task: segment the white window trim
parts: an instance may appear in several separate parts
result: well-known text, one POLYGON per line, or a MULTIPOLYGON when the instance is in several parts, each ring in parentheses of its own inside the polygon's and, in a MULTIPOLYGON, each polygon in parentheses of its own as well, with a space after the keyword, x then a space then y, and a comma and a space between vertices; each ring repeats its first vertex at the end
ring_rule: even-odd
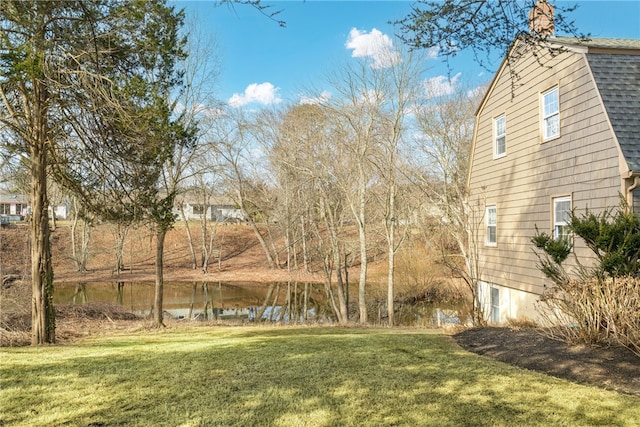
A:
POLYGON ((560 109, 559 90, 559 86, 555 84, 555 86, 545 91, 540 94, 541 121, 542 142, 544 142, 559 138, 561 134, 560 129, 560 109), (548 114, 545 110, 545 97, 553 92, 556 92, 558 108, 553 114, 548 114), (547 128, 545 123, 547 119, 554 116, 558 116, 558 130, 556 134, 547 137, 547 128))
POLYGON ((564 202, 568 201, 570 205, 570 209, 572 209, 572 197, 573 196, 569 195, 562 196, 552 197, 552 217, 551 221, 552 225, 552 235, 554 239, 558 239, 558 236, 556 232, 556 225, 567 225, 566 221, 562 223, 556 221, 556 204, 559 202, 564 202))
POLYGON ((505 157, 507 153, 506 138, 506 116, 505 114, 495 117, 493 122, 494 124, 494 159, 505 157), (504 152, 498 154, 498 138, 502 136, 505 140, 504 148, 504 152), (498 127, 497 125, 499 120, 504 119, 504 133, 500 135, 498 133, 498 127))
POLYGON ((496 205, 487 205, 485 209, 485 246, 497 246, 497 210, 496 205), (495 227, 495 241, 489 241, 489 227, 495 227), (489 211, 493 209, 495 213, 494 218, 496 223, 490 224, 490 218, 489 211))

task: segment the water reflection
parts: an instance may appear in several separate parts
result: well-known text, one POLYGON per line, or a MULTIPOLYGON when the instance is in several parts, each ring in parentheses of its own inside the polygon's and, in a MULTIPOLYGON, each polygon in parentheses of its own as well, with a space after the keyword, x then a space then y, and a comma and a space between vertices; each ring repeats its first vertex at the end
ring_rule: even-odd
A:
MULTIPOLYGON (((315 321, 331 321, 328 310, 324 303, 324 289, 322 285, 309 283, 256 283, 252 282, 236 283, 214 282, 175 282, 164 284, 164 309, 169 316, 179 319, 206 320, 231 319, 254 320, 259 319, 277 322, 293 323, 315 321)), ((54 287, 54 304, 83 304, 89 302, 102 302, 115 303, 140 316, 147 316, 152 313, 154 297, 154 283, 138 282, 117 282, 113 283, 80 283, 73 285, 59 284, 54 287)))
MULTIPOLYGON (((169 282, 164 284, 164 305, 165 315, 178 319, 207 320, 268 321, 290 324, 319 322, 324 323, 332 323, 335 319, 322 284, 293 282, 271 283, 249 282, 217 282, 196 281, 192 282, 169 282)), ((109 283, 98 283, 56 284, 54 292, 54 304, 82 304, 90 302, 104 302, 118 304, 127 310, 140 316, 149 316, 153 313, 154 291, 155 284, 147 282, 113 282, 109 283)), ((459 306, 427 304, 410 305, 402 304, 397 307, 396 319, 399 325, 440 327, 449 324, 458 324, 463 317, 459 306)), ((372 307, 378 314, 377 324, 385 324, 381 315, 386 309, 372 307)))

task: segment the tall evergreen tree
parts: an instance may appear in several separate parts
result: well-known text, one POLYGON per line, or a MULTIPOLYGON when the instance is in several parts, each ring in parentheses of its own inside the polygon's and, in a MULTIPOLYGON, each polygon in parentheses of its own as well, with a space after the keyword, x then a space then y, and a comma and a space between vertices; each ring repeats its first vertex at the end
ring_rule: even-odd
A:
POLYGON ((4 149, 27 160, 31 176, 31 218, 32 345, 55 342, 55 319, 53 307, 53 272, 49 242, 47 180, 52 172, 81 196, 88 206, 105 215, 116 214, 132 220, 145 213, 141 206, 154 206, 146 212, 150 218, 164 203, 158 203, 158 168, 171 151, 171 144, 163 144, 171 137, 173 126, 167 96, 181 82, 174 63, 183 53, 178 31, 183 16, 161 0, 145 1, 118 1, 110 0, 70 1, 6 0, 0 3, 0 124, 10 133, 10 138, 3 139, 4 149))

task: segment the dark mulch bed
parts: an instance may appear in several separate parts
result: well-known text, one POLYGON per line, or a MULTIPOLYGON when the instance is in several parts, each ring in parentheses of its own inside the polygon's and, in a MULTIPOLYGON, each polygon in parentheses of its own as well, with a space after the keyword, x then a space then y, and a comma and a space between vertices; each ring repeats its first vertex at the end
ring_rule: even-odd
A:
POLYGON ((463 348, 474 353, 491 357, 506 363, 584 384, 592 385, 640 396, 640 358, 628 349, 620 347, 596 347, 581 345, 571 345, 551 338, 538 329, 529 328, 485 327, 468 329, 454 335, 455 341, 463 348))

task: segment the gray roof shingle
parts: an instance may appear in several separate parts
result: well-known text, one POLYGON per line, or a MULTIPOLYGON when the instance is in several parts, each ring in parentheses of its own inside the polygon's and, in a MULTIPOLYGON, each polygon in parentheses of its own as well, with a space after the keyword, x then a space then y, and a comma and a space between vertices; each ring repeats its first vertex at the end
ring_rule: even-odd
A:
POLYGON ((595 79, 596 84, 601 96, 608 116, 623 153, 631 170, 640 172, 640 39, 592 39, 584 41, 570 37, 556 37, 549 40, 568 46, 582 46, 587 47, 587 59, 595 79))
POLYGON ((587 53, 587 57, 609 118, 629 167, 633 171, 640 171, 640 55, 587 53))
POLYGON ((602 38, 581 40, 575 37, 551 37, 549 41, 565 45, 583 46, 591 48, 620 49, 640 49, 640 39, 624 39, 602 38))

